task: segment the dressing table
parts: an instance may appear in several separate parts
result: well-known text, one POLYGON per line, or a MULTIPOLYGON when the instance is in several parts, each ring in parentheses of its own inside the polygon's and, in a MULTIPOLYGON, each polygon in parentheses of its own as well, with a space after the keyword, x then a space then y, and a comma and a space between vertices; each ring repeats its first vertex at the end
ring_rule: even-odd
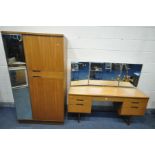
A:
POLYGON ((129 118, 132 116, 144 116, 145 112, 149 98, 141 91, 137 87, 139 78, 142 67, 142 64, 127 64, 115 63, 111 65, 111 70, 106 71, 105 67, 107 63, 101 63, 81 62, 77 63, 72 63, 72 70, 76 70, 78 73, 78 77, 71 71, 71 85, 69 89, 68 98, 68 112, 73 113, 78 113, 78 120, 80 120, 80 113, 91 113, 92 107, 94 101, 104 101, 100 104, 104 104, 104 102, 113 102, 116 106, 118 115, 126 117, 128 121, 127 120, 128 125, 130 123, 129 118), (139 76, 135 78, 135 73, 139 73, 139 76))
POLYGON ((145 112, 149 98, 142 92, 139 89, 135 88, 114 87, 105 86, 72 86, 71 88, 70 86, 68 97, 68 112, 76 113, 80 114, 81 113, 91 113, 92 103, 94 101, 108 101, 116 103, 120 103, 118 108, 117 111, 119 115, 124 116, 142 116, 146 113, 145 112))

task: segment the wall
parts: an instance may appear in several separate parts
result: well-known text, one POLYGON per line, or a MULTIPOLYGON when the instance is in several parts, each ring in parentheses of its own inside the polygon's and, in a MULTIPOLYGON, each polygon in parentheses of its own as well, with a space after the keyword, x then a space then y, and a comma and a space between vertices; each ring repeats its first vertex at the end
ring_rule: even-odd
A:
MULTIPOLYGON (((68 84, 69 86, 70 72, 70 61, 89 61, 102 62, 106 61, 111 62, 138 63, 142 63, 143 67, 141 76, 138 87, 150 97, 148 108, 155 108, 155 94, 154 96, 155 90, 155 69, 154 71, 155 65, 155 27, 89 27, 0 27, 0 31, 17 31, 30 32, 59 33, 63 33, 66 37, 68 41, 68 84)), ((0 97, 0 101, 9 102, 13 101, 11 90, 10 83, 8 79, 8 73, 5 60, 3 46, 0 40, 0 90, 1 94, 0 97), (5 81, 2 79, 6 79, 5 81)))

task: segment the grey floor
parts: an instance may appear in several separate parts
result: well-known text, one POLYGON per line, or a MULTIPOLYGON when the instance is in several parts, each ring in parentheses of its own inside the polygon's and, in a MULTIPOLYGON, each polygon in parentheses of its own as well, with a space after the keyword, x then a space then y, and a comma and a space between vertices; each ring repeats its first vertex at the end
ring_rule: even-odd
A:
POLYGON ((77 115, 73 114, 66 114, 64 124, 45 124, 23 123, 19 123, 16 118, 16 112, 15 108, 7 107, 0 107, 0 128, 3 129, 154 129, 155 127, 155 113, 152 112, 148 110, 145 115, 146 116, 140 117, 133 117, 131 120, 131 124, 129 125, 126 124, 123 119, 118 116, 115 112, 100 112, 98 111, 91 114, 86 115, 86 114, 81 116, 81 120, 79 124, 77 121, 77 115))

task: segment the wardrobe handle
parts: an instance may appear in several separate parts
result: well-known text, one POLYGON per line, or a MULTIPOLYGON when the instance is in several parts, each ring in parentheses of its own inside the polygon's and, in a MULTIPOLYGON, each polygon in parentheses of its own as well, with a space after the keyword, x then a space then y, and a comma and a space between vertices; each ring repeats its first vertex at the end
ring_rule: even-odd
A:
POLYGON ((83 106, 85 104, 76 103, 76 105, 83 106))
POLYGON ((75 99, 78 101, 85 101, 82 99, 75 99))
POLYGON ((34 72, 41 72, 41 70, 31 70, 34 72))
POLYGON ((31 77, 41 78, 41 76, 33 76, 31 77))
POLYGON ((130 108, 135 108, 136 109, 140 107, 133 106, 130 108))

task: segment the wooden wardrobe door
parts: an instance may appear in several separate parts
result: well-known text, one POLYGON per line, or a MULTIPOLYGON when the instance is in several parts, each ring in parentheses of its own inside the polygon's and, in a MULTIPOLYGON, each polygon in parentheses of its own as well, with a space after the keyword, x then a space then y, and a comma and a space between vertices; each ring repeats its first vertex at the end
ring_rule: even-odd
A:
POLYGON ((61 79, 55 79, 40 77, 34 77, 30 78, 30 88, 32 99, 31 97, 32 103, 33 119, 35 120, 54 121, 63 121, 64 115, 64 100, 63 95, 64 93, 62 85, 63 85, 63 80, 61 79))
POLYGON ((48 71, 59 72, 63 72, 64 70, 64 60, 63 41, 63 37, 56 37, 42 36, 24 35, 23 39, 24 41, 24 48, 26 51, 26 56, 27 66, 29 70, 35 70, 48 71))
POLYGON ((57 121, 62 122, 64 118, 64 62, 63 39, 65 38, 61 37, 42 36, 34 35, 23 35, 24 48, 26 59, 27 66, 28 70, 28 75, 30 87, 32 110, 33 119, 35 120, 52 121, 57 121))

